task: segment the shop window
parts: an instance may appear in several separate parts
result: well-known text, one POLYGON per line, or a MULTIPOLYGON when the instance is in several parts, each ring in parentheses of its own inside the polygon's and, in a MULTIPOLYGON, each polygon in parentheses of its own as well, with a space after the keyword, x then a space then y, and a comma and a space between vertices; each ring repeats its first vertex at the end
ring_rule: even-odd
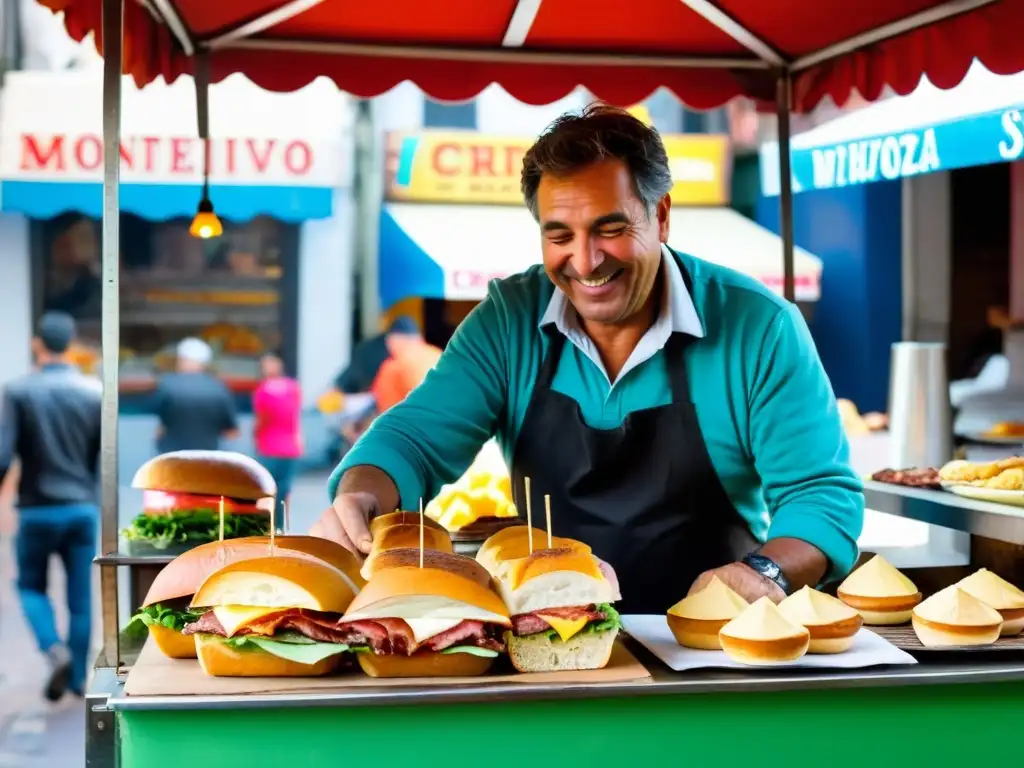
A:
MULTIPOLYGON (((224 236, 206 242, 189 236, 187 218, 153 223, 126 213, 121 215, 121 368, 122 396, 149 391, 159 374, 173 367, 175 344, 185 337, 198 336, 208 341, 216 352, 214 368, 243 397, 258 379, 258 358, 265 351, 279 351, 293 370, 296 356, 297 227, 265 216, 241 223, 224 222, 224 236)), ((58 310, 70 313, 78 323, 83 349, 83 367, 87 367, 91 349, 94 363, 98 361, 102 304, 100 222, 77 214, 67 214, 35 225, 34 248, 40 260, 37 311, 58 310)))
POLYGON ((425 128, 443 128, 467 130, 477 130, 477 113, 475 101, 459 104, 444 104, 424 96, 424 111, 423 124, 425 128))

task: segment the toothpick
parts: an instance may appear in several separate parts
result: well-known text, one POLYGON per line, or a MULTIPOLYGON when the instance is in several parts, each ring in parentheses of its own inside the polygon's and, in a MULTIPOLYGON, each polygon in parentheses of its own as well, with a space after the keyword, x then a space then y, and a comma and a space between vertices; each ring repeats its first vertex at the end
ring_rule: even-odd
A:
POLYGON ((547 533, 547 549, 553 549, 552 541, 551 518, 551 502, 550 495, 546 494, 544 495, 545 502, 546 521, 547 533))
POLYGON ((422 496, 419 500, 420 527, 419 534, 419 566, 422 570, 424 566, 424 508, 422 496))
POLYGON ((219 541, 223 544, 225 536, 225 499, 221 495, 219 503, 219 541))
POLYGON ((282 531, 285 535, 290 531, 290 509, 287 501, 283 501, 282 504, 283 513, 282 526, 282 531))
POLYGON ((532 515, 531 486, 530 477, 525 477, 524 482, 526 502, 529 554, 533 554, 532 515))
POLYGON ((270 525, 269 548, 269 552, 270 556, 274 556, 275 552, 276 524, 276 518, 277 500, 275 496, 270 513, 270 525))

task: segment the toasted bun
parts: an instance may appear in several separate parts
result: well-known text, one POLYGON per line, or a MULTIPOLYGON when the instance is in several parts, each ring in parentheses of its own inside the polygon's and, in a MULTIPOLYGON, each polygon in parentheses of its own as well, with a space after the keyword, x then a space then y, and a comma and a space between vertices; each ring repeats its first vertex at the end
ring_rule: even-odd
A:
POLYGON ((206 495, 224 496, 242 500, 258 500, 276 495, 276 485, 269 471, 253 459, 240 453, 225 451, 178 451, 163 454, 152 459, 139 468, 132 481, 132 487, 140 489, 206 495))
POLYGON ((464 653, 445 654, 423 651, 410 656, 398 655, 377 655, 370 653, 358 653, 357 657, 360 665, 368 676, 378 678, 427 677, 450 677, 477 676, 486 673, 492 666, 496 657, 481 657, 464 653))
MULTIPOLYGON (((145 598, 144 606, 192 596, 209 576, 226 565, 250 559, 269 556, 269 537, 245 537, 222 542, 209 542, 187 551, 168 564, 158 573, 145 598)), ((365 582, 359 574, 359 564, 355 556, 336 542, 313 536, 282 536, 275 537, 275 548, 291 556, 325 562, 344 572, 360 589, 365 582)))
MULTIPOLYGON (((419 525, 421 516, 417 512, 397 511, 375 517, 370 521, 369 530, 372 538, 376 538, 383 529, 396 525, 419 525)), ((423 523, 425 527, 445 532, 444 526, 424 514, 423 523)))
POLYGON ((773 602, 768 597, 762 597, 737 617, 724 626, 718 635, 723 649, 732 660, 749 665, 767 665, 790 662, 800 658, 809 650, 810 634, 806 628, 787 619, 773 602))
POLYGON ((975 597, 1000 612, 1007 610, 1012 611, 1024 609, 1024 592, 1018 588, 987 569, 983 568, 957 582, 957 586, 962 590, 975 597))
POLYGON ((1001 631, 1002 636, 1007 637, 1020 635, 1024 630, 1024 610, 1017 609, 1011 610, 998 610, 1003 619, 1003 623, 1001 631))
MULTIPOLYGON (((364 579, 370 579, 374 571, 376 561, 381 553, 389 550, 401 548, 419 548, 421 529, 419 525, 396 524, 381 530, 374 536, 371 550, 362 566, 361 573, 364 579)), ((447 553, 453 553, 453 544, 447 531, 424 526, 422 530, 424 549, 447 553)))
POLYGON ((690 619, 668 613, 667 618, 667 623, 678 644, 682 646, 702 650, 721 650, 721 643, 719 639, 719 632, 729 619, 710 620, 690 619))
POLYGON ((217 571, 204 581, 193 597, 192 606, 205 608, 223 605, 240 605, 260 607, 304 608, 317 611, 341 613, 346 611, 359 589, 344 572, 324 562, 281 554, 271 557, 254 558, 233 563, 217 571))
POLYGON ((194 643, 200 666, 207 675, 222 677, 310 677, 326 675, 334 671, 340 664, 342 657, 339 653, 310 666, 284 659, 256 648, 237 649, 225 643, 222 638, 207 634, 196 634, 194 643))
POLYGON ((755 666, 769 666, 794 662, 804 656, 809 649, 810 642, 809 633, 801 637, 794 637, 765 641, 741 639, 720 635, 722 650, 733 660, 739 663, 755 666))
POLYGON ((193 637, 184 635, 167 627, 155 625, 149 628, 150 635, 153 639, 157 647, 166 657, 178 659, 197 658, 196 649, 193 637))
POLYGON ((920 642, 926 647, 956 647, 989 645, 993 643, 999 638, 1001 630, 1001 623, 987 626, 956 626, 929 621, 914 614, 912 618, 912 626, 920 642))
POLYGON ((436 596, 470 605, 508 620, 508 610, 497 593, 492 590, 490 575, 472 559, 458 555, 428 551, 424 551, 424 568, 419 567, 419 550, 405 549, 389 553, 389 557, 395 558, 390 567, 379 569, 348 608, 348 613, 365 612, 378 602, 392 598, 418 596, 436 596), (398 564, 398 558, 404 558, 410 563, 406 565, 398 564))
MULTIPOLYGON (((546 532, 535 528, 529 529, 524 526, 515 526, 498 532, 484 542, 476 556, 477 561, 493 574, 497 574, 500 564, 506 561, 528 557, 531 553, 531 545, 528 531, 532 531, 532 552, 538 552, 549 548, 546 532)), ((588 554, 591 554, 591 547, 581 542, 568 538, 552 537, 552 549, 568 549, 588 554)))
POLYGON ((860 597, 847 594, 840 589, 837 593, 841 601, 858 612, 862 617, 866 625, 873 626, 891 626, 903 624, 910 621, 913 608, 921 602, 922 596, 919 592, 911 595, 892 597, 860 597))
POLYGON ((618 591, 604 576, 592 554, 569 549, 540 550, 529 557, 503 562, 498 569, 497 578, 502 598, 513 615, 551 608, 614 602, 620 599, 618 591))
POLYGON ((844 652, 852 646, 854 639, 864 622, 863 617, 854 609, 831 596, 806 586, 782 601, 778 606, 779 610, 787 619, 808 629, 810 636, 809 653, 822 654, 844 652))
POLYGON ((601 632, 590 632, 577 634, 565 642, 558 639, 548 639, 547 632, 518 638, 511 632, 504 633, 510 659, 518 672, 545 672, 601 669, 608 664, 618 629, 601 632))

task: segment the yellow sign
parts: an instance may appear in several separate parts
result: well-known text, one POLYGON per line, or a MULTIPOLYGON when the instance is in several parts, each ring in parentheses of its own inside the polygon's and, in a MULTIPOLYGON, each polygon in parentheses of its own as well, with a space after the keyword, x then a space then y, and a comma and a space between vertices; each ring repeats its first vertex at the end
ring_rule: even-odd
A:
MULTIPOLYGON (((522 159, 534 140, 530 138, 505 137, 466 132, 429 132, 388 135, 386 166, 386 196, 391 201, 519 205, 523 203, 520 187, 522 159)), ((702 206, 725 205, 729 200, 731 157, 727 136, 693 134, 663 136, 673 177, 672 202, 678 206, 702 206)))

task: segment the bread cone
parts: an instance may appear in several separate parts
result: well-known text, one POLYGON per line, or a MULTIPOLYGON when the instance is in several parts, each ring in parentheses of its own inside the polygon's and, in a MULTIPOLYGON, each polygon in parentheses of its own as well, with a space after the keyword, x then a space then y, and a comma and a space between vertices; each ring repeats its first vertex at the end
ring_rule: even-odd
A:
POLYGON ((1017 636, 1024 630, 1024 592, 995 574, 983 568, 957 583, 958 587, 998 611, 1003 619, 1001 636, 1017 636))
POLYGON ((990 645, 999 638, 1002 627, 1002 618, 999 612, 961 589, 955 584, 930 597, 913 610, 913 628, 921 643, 927 647, 946 647, 990 645))
POLYGON ((677 642, 682 646, 704 650, 721 650, 719 632, 725 625, 749 607, 749 603, 715 576, 704 589, 683 599, 670 608, 667 613, 667 622, 677 642))
POLYGON ((914 607, 921 602, 921 595, 914 583, 880 556, 877 555, 852 573, 839 585, 837 592, 839 599, 848 606, 858 611, 867 625, 896 625, 905 623, 910 620, 914 607))
POLYGON ((810 632, 804 627, 790 622, 768 597, 762 597, 738 616, 723 627, 719 634, 722 650, 733 660, 747 665, 766 666, 789 663, 798 659, 807 653, 810 641, 810 632))
POLYGON ((833 597, 806 586, 783 601, 778 606, 783 616, 795 624, 805 627, 810 634, 809 653, 818 654, 832 654, 845 652, 853 645, 854 639, 864 622, 863 618, 856 610, 833 597))

